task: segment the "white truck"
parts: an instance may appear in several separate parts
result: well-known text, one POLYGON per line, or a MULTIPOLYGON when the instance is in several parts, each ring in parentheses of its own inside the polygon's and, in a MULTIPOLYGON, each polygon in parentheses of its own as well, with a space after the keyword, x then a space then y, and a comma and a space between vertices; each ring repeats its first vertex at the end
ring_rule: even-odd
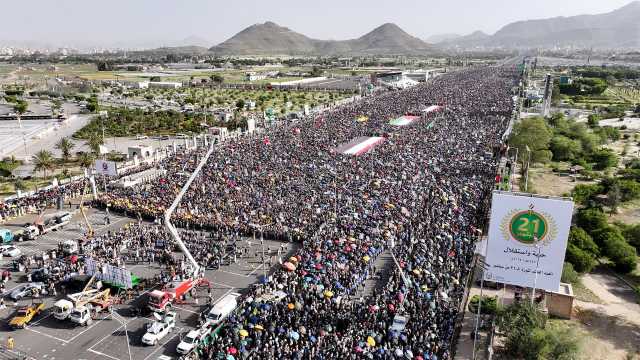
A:
POLYGON ((213 305, 213 306, 206 316, 206 324, 210 326, 216 326, 221 322, 232 312, 236 309, 237 305, 237 300, 241 295, 238 293, 230 293, 225 296, 213 305))
POLYGON ((72 218, 71 214, 67 212, 60 212, 58 213, 49 215, 42 217, 38 217, 33 224, 27 224, 21 229, 25 240, 34 240, 39 236, 58 229, 62 229, 69 224, 72 218))

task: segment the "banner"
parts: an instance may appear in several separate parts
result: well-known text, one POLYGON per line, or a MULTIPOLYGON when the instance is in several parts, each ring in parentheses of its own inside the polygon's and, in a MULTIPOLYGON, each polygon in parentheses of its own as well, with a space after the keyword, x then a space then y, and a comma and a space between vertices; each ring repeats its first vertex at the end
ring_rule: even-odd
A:
POLYGON ((359 156, 365 154, 376 146, 385 141, 385 137, 359 137, 351 141, 342 145, 335 149, 336 152, 341 154, 359 156))
POLYGON ((117 166, 116 162, 112 161, 100 160, 95 160, 95 170, 97 174, 105 175, 110 176, 116 176, 117 174, 117 166))
POLYGON ((85 258, 85 273, 88 275, 95 275, 97 280, 110 283, 127 289, 133 288, 131 271, 126 269, 117 267, 107 264, 102 264, 97 262, 92 258, 85 258))
POLYGON ((490 226, 486 251, 486 260, 487 268, 483 275, 486 280, 531 288, 535 287, 549 291, 558 292, 573 210, 573 203, 570 199, 532 196, 496 191, 493 193, 490 226))

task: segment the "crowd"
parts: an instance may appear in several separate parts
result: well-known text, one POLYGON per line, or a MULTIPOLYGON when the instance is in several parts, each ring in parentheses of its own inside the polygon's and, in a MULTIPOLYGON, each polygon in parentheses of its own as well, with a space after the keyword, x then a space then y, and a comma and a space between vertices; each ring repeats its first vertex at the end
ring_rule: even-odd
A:
MULTIPOLYGON (((247 137, 218 146, 181 203, 172 220, 179 226, 212 231, 213 238, 196 231, 184 238, 201 265, 212 266, 234 237, 253 235, 259 228, 267 237, 283 240, 302 241, 303 247, 264 283, 256 288, 228 320, 221 336, 203 349, 202 358, 225 358, 228 354, 255 359, 323 359, 376 358, 450 359, 450 344, 476 237, 486 212, 488 195, 493 187, 501 141, 512 111, 511 89, 517 82, 513 69, 487 67, 448 74, 423 85, 401 91, 381 94, 341 107, 316 118, 276 125, 260 136, 247 137), (362 281, 376 273, 375 262, 381 254, 393 254, 402 272, 396 269, 382 279, 372 296, 362 297, 362 281), (335 153, 338 146, 360 136, 383 136, 387 141, 362 156, 354 157, 335 153), (408 127, 392 127, 388 120, 409 113, 416 113, 433 104, 443 106, 443 112, 426 116, 408 127), (270 303, 260 302, 260 296, 277 290, 286 294, 283 300, 270 303), (394 319, 408 318, 405 326, 393 327, 394 319)), ((206 150, 200 150, 163 161, 168 174, 154 183, 126 189, 114 189, 100 199, 101 205, 153 219, 161 216, 206 150)))

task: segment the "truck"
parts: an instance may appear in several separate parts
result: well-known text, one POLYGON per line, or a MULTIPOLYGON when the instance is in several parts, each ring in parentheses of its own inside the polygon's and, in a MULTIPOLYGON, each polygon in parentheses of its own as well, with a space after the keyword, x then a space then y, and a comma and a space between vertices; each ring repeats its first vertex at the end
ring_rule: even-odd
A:
POLYGON ((175 280, 171 282, 162 290, 154 290, 149 293, 148 304, 149 309, 155 312, 163 311, 171 307, 173 303, 181 301, 182 297, 188 293, 197 283, 192 279, 187 279, 185 280, 175 280))
POLYGON ((21 240, 35 240, 38 236, 63 228, 70 223, 72 217, 70 213, 66 212, 61 212, 43 217, 41 213, 33 224, 25 224, 23 228, 20 230, 21 240))
POLYGON ((226 318, 229 314, 235 310, 238 304, 237 301, 240 296, 240 293, 231 293, 226 295, 221 299, 213 305, 213 306, 206 316, 206 323, 211 326, 216 326, 226 318))
POLYGON ((67 295, 67 299, 58 300, 54 305, 53 312, 55 318, 59 320, 64 320, 69 319, 76 324, 87 325, 91 323, 91 312, 95 313, 110 309, 113 303, 113 299, 110 295, 110 289, 101 290, 101 283, 97 283, 95 288, 91 288, 95 280, 95 275, 86 284, 82 291, 73 294, 67 295))
POLYGON ((35 302, 30 305, 21 307, 19 308, 14 316, 9 323, 12 328, 17 329, 25 328, 32 319, 44 309, 45 305, 41 302, 35 302))

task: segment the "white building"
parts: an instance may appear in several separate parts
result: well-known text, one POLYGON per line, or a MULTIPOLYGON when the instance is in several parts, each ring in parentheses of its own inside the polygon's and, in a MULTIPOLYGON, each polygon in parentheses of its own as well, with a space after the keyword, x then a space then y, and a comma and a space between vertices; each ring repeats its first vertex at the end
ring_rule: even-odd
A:
POLYGON ((131 159, 135 158, 136 156, 141 160, 147 159, 153 156, 153 149, 151 146, 143 145, 138 145, 136 146, 132 146, 128 147, 128 158, 131 159))
POLYGON ((154 88, 173 89, 177 89, 182 87, 182 83, 178 82, 149 82, 148 85, 149 88, 154 88))
POLYGON ((252 82, 254 81, 263 80, 267 78, 267 75, 263 73, 249 72, 247 72, 245 76, 246 81, 252 82))

